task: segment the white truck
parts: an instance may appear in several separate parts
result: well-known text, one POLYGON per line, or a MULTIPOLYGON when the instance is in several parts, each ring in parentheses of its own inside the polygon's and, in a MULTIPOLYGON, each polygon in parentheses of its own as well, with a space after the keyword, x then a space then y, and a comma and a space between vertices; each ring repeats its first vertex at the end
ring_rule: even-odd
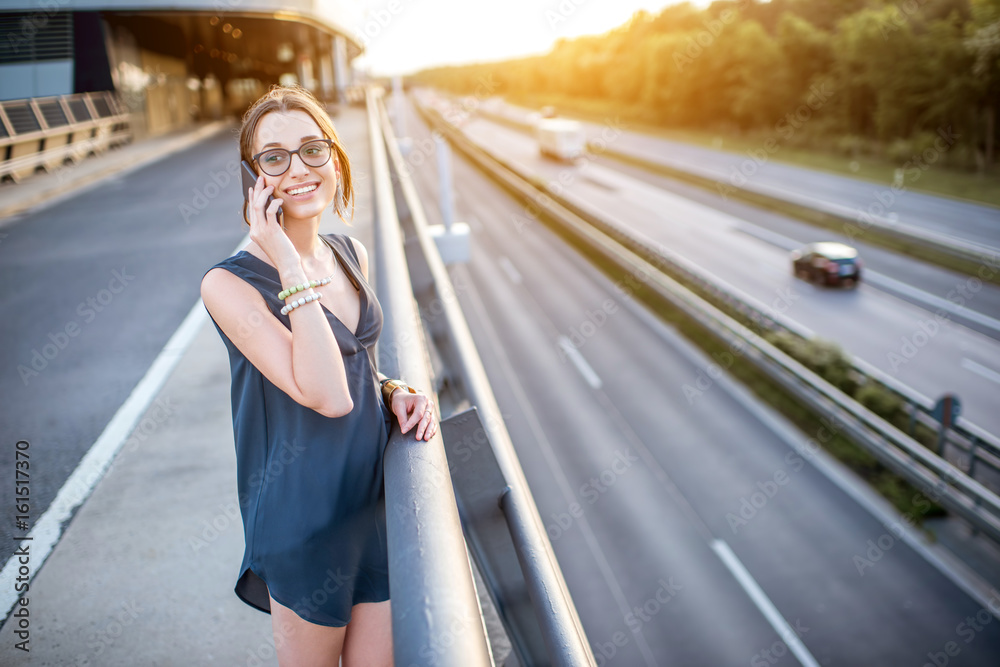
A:
POLYGON ((581 123, 573 120, 552 118, 542 118, 537 122, 536 135, 541 154, 558 160, 571 161, 585 153, 586 141, 581 123))

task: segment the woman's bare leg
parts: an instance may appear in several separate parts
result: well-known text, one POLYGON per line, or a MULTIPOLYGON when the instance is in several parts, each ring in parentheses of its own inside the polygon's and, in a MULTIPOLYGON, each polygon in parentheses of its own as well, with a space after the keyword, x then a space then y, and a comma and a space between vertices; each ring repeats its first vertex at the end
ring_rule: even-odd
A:
POLYGON ((318 625, 304 620, 293 611, 270 598, 272 625, 275 642, 275 647, 280 667, 338 667, 340 656, 344 646, 346 627, 333 627, 318 625))
POLYGON ((348 626, 343 648, 343 667, 393 667, 393 657, 391 615, 390 600, 385 602, 356 604, 352 608, 352 617, 348 626))

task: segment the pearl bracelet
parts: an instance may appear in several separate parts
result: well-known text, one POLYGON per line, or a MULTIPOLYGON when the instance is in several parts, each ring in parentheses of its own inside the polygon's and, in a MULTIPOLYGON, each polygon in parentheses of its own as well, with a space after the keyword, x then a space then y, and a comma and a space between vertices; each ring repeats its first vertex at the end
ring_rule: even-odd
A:
POLYGON ((280 313, 284 315, 301 306, 312 301, 318 301, 322 295, 319 291, 315 293, 292 301, 281 308, 280 313))
POLYGON ((297 285, 293 286, 282 291, 278 295, 279 300, 283 300, 295 293, 320 286, 328 284, 332 281, 333 275, 317 280, 313 280, 297 285))

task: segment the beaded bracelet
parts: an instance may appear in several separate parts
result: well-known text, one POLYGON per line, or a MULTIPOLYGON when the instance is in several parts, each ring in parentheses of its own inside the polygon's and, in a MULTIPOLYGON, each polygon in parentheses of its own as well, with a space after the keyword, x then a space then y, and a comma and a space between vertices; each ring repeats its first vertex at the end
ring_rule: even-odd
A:
POLYGON ((281 308, 280 313, 284 315, 301 306, 312 301, 318 301, 322 295, 319 291, 315 293, 292 301, 281 308))
POLYGON ((320 286, 328 284, 332 281, 333 275, 317 280, 313 280, 285 289, 278 294, 278 299, 283 300, 295 293, 320 286))

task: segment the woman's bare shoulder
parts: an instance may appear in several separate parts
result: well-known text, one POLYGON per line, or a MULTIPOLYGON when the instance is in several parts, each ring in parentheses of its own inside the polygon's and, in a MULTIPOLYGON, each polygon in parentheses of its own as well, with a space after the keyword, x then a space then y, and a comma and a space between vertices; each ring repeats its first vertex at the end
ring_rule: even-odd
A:
POLYGON ((368 279, 368 271, 369 259, 367 251, 364 245, 356 238, 351 236, 347 236, 353 245, 358 258, 361 271, 366 280, 368 279))

